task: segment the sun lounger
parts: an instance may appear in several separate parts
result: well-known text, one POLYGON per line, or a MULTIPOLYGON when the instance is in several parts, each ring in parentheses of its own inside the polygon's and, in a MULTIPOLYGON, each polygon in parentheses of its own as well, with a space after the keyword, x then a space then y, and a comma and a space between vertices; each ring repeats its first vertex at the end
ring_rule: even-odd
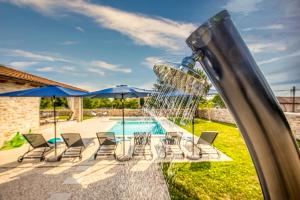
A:
POLYGON ((24 154, 18 158, 18 162, 22 162, 24 158, 25 159, 40 159, 40 161, 41 161, 45 160, 45 156, 52 148, 47 142, 43 136, 42 134, 22 134, 23 136, 30 145, 32 147, 31 151, 30 149, 24 154))
POLYGON ((182 133, 180 132, 168 132, 167 131, 166 136, 163 140, 162 138, 162 144, 164 151, 164 158, 168 157, 167 156, 167 155, 171 155, 175 156, 176 155, 180 155, 183 157, 185 156, 183 150, 182 152, 181 145, 182 133))
POLYGON ((81 161, 82 157, 82 155, 81 154, 85 147, 85 146, 79 133, 65 133, 61 135, 66 145, 66 149, 63 152, 58 158, 58 160, 61 160, 63 158, 74 158, 78 157, 81 161))
POLYGON ((220 157, 218 150, 213 146, 213 142, 214 142, 218 134, 218 132, 216 131, 205 131, 201 133, 201 137, 200 135, 198 142, 194 145, 199 149, 199 155, 201 158, 203 154, 217 154, 219 158, 219 155, 220 157), (212 150, 214 151, 211 151, 212 150))
POLYGON ((151 148, 151 133, 141 132, 135 132, 134 135, 134 145, 133 156, 145 156, 150 155, 152 158, 153 156, 151 148))
POLYGON ((99 132, 97 133, 96 133, 99 143, 99 147, 94 155, 94 159, 98 158, 96 157, 98 156, 102 156, 113 155, 116 159, 115 149, 116 151, 117 145, 114 132, 99 132))

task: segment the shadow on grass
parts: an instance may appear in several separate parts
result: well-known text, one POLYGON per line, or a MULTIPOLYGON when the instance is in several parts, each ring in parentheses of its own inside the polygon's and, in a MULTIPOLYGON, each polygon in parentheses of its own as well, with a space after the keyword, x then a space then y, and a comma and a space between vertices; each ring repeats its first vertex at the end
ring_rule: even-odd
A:
POLYGON ((189 169, 192 171, 200 171, 207 170, 211 168, 211 163, 209 162, 201 162, 197 163, 193 162, 193 164, 192 162, 189 169))
POLYGON ((201 119, 203 118, 199 119, 198 118, 196 119, 195 120, 195 124, 202 124, 203 122, 208 123, 212 122, 217 123, 221 125, 224 125, 229 126, 234 128, 238 128, 237 127, 235 124, 223 122, 215 121, 213 120, 209 121, 205 119, 201 119))
POLYGON ((208 162, 206 163, 180 163, 181 167, 179 168, 175 166, 173 166, 173 163, 162 163, 162 168, 164 176, 168 186, 171 199, 174 200, 191 199, 191 200, 195 199, 199 199, 197 193, 192 190, 189 189, 189 185, 184 181, 182 181, 182 178, 181 173, 176 173, 182 171, 180 170, 187 167, 193 171, 197 171, 206 168, 206 169, 210 168, 210 164, 208 162), (190 165, 190 167, 187 166, 190 165))

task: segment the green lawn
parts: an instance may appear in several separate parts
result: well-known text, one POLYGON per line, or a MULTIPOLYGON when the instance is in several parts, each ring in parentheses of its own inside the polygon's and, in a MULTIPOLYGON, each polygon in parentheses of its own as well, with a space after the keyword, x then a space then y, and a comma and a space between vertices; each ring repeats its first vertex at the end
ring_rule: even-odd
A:
POLYGON ((59 120, 69 120, 70 118, 70 116, 59 116, 59 120))
MULTIPOLYGON (((232 158, 234 161, 220 162, 185 163, 166 163, 162 165, 164 175, 168 183, 170 194, 172 199, 263 199, 258 179, 255 169, 243 139, 239 131, 235 126, 221 123, 211 122, 205 120, 197 119, 195 123, 195 131, 196 135, 200 135, 202 131, 210 131, 215 130, 220 132, 214 144, 220 150, 232 158)), ((190 131, 191 131, 191 124, 182 127, 190 131)))
MULTIPOLYGON (((70 116, 59 116, 59 119, 62 120, 69 120, 70 118, 70 116)), ((91 116, 88 116, 84 115, 83 118, 83 120, 89 119, 94 117, 91 116)))
POLYGON ((85 120, 93 118, 92 116, 84 115, 83 118, 83 120, 85 120))

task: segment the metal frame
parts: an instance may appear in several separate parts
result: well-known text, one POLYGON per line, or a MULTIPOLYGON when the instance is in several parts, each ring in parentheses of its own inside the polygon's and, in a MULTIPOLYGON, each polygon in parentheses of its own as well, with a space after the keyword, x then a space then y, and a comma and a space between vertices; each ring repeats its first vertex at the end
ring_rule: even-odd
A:
POLYGON ((218 150, 214 147, 213 143, 217 137, 218 133, 217 131, 203 131, 200 136, 197 142, 197 144, 194 144, 197 149, 198 147, 199 151, 199 155, 201 159, 202 157, 202 155, 205 154, 217 154, 219 159, 220 155, 220 154, 218 150), (202 138, 203 133, 216 133, 215 137, 213 138, 212 142, 209 142, 202 138), (215 152, 216 153, 207 152, 209 153, 203 153, 202 149, 207 149, 209 148, 205 148, 201 147, 201 144, 206 144, 213 148, 215 152), (203 141, 205 142, 202 142, 203 141))
POLYGON ((164 150, 164 158, 168 157, 166 156, 169 155, 182 155, 183 158, 185 158, 185 155, 181 147, 182 135, 184 134, 180 132, 166 132, 166 137, 161 141, 162 143, 162 147, 164 150), (172 146, 177 146, 179 149, 179 153, 175 153, 172 151, 171 150, 172 146))
POLYGON ((95 161, 98 156, 104 156, 113 155, 116 160, 116 154, 115 152, 117 147, 117 143, 115 139, 115 135, 114 132, 98 132, 96 133, 99 144, 99 146, 97 150, 94 154, 94 159, 95 161), (106 137, 99 137, 98 133, 111 133, 114 137, 114 139, 113 139, 106 137), (113 148, 103 149, 101 148, 104 146, 113 146, 113 148), (104 141, 101 141, 101 139, 104 139, 104 141), (110 152, 114 151, 113 152, 113 153, 110 152))
POLYGON ((59 161, 63 158, 74 158, 78 157, 80 161, 82 158, 82 153, 85 148, 85 146, 79 133, 73 133, 75 134, 79 134, 82 145, 72 146, 73 145, 69 146, 68 143, 68 142, 64 136, 64 134, 71 134, 69 133, 68 133, 61 134, 61 135, 66 145, 65 149, 58 157, 58 161, 59 161))
POLYGON ((148 155, 150 155, 152 159, 153 157, 153 155, 151 145, 151 133, 141 132, 135 132, 134 135, 134 142, 133 153, 133 157, 136 156, 141 156, 141 153, 145 158, 148 155), (149 149, 147 150, 146 151, 146 146, 149 146, 149 149))
MULTIPOLYGON (((45 146, 39 147, 34 147, 31 143, 31 142, 26 136, 26 134, 23 134, 23 136, 25 139, 30 145, 28 151, 26 152, 21 156, 19 156, 17 161, 20 163, 25 159, 40 159, 40 161, 44 161, 45 159, 45 154, 50 152, 50 151, 54 148, 50 146, 44 138, 45 144, 44 142, 45 146), (31 146, 32 148, 32 149, 30 148, 31 146)), ((44 137, 40 134, 31 134, 34 135, 41 135, 41 137, 44 137)))

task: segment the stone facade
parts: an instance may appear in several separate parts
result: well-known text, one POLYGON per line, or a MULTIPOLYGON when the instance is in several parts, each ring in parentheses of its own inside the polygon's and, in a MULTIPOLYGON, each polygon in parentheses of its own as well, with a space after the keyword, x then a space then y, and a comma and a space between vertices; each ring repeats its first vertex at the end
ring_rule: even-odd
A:
MULTIPOLYGON (((4 141, 8 140, 18 132, 23 133, 28 133, 30 129, 33 131, 37 130, 40 126, 40 99, 42 98, 36 97, 0 97, 0 148, 4 141)), ((82 98, 78 97, 71 97, 67 99, 70 101, 71 115, 73 113, 72 117, 73 120, 82 121, 83 117, 82 98)), ((14 82, 0 82, 0 93, 28 89, 33 88, 30 84, 18 84, 14 82)), ((51 111, 51 117, 53 114, 51 111)))
MULTIPOLYGON (((33 130, 39 127, 39 114, 40 98, 37 97, 33 98, 29 97, 25 98, 13 97, 0 97, 0 147, 3 142, 9 138, 17 132, 23 133, 27 133, 31 129, 33 130)), ((17 84, 13 82, 5 82, 0 84, 0 93, 19 90, 28 89, 33 87, 26 84, 17 84)))

